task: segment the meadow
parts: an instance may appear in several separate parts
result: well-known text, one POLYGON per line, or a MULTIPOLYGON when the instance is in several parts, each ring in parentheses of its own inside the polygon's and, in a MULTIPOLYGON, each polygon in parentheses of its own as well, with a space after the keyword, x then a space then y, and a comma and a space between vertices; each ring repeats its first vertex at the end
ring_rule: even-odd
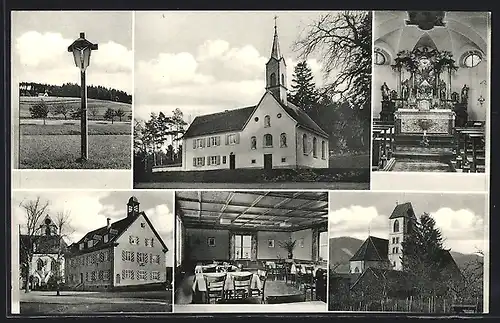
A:
POLYGON ((24 169, 131 169, 131 123, 128 119, 127 114, 131 116, 131 105, 122 103, 97 100, 89 100, 89 107, 96 107, 98 112, 93 121, 89 114, 88 129, 88 160, 84 162, 78 161, 80 154, 80 120, 65 120, 61 115, 51 115, 45 120, 30 118, 29 107, 42 99, 52 109, 57 104, 65 104, 75 109, 79 108, 80 102, 78 98, 30 97, 21 97, 19 128, 19 168, 24 169), (120 106, 126 114, 121 123, 117 117, 115 122, 103 121, 103 115, 108 108, 116 109, 120 106))

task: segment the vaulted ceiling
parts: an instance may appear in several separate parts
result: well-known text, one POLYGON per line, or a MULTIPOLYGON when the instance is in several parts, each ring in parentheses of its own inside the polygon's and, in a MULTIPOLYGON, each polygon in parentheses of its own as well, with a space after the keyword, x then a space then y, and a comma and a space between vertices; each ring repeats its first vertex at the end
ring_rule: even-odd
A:
POLYGON ((468 50, 479 50, 485 55, 487 55, 487 48, 489 28, 488 13, 484 12, 442 12, 444 16, 443 20, 444 26, 437 26, 426 28, 417 24, 408 24, 409 14, 407 11, 376 11, 374 17, 374 34, 375 46, 383 49, 389 53, 393 58, 400 50, 412 50, 417 44, 435 47, 440 50, 451 51, 456 57, 468 50))
POLYGON ((187 228, 192 227, 219 229, 247 229, 267 231, 294 231, 318 225, 326 224, 328 220, 328 192, 291 192, 287 191, 273 192, 260 192, 254 191, 248 192, 210 191, 177 191, 176 196, 176 212, 182 217, 184 224, 187 228))

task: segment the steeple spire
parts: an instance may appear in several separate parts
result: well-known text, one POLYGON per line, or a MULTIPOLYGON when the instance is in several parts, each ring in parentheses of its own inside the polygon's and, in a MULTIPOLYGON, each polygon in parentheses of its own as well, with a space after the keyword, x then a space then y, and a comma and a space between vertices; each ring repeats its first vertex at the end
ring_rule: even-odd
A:
POLYGON ((280 52, 278 36, 277 27, 276 21, 278 17, 276 15, 274 18, 275 25, 274 26, 274 35, 272 48, 271 57, 277 59, 278 61, 281 57, 281 53, 280 52))

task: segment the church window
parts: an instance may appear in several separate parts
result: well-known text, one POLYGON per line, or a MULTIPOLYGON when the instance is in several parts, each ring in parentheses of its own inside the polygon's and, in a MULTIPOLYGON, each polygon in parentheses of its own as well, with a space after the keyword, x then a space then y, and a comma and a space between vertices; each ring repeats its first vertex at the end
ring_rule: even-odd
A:
POLYGON ((251 138, 251 149, 256 149, 256 142, 257 144, 256 138, 257 137, 253 136, 251 138))
POLYGON ((254 119, 256 123, 257 122, 259 121, 259 117, 255 117, 254 119))
POLYGON ((381 52, 377 51, 375 53, 375 64, 378 65, 384 65, 386 63, 386 59, 385 57, 381 52))
POLYGON ((395 247, 395 253, 398 253, 399 252, 399 248, 397 247, 395 247))
POLYGON ((397 244, 398 242, 399 244, 399 237, 397 237, 395 239, 397 244))
POLYGON ((307 155, 307 135, 305 134, 303 134, 303 144, 302 142, 303 150, 303 154, 306 155, 307 155))
POLYGON ((274 73, 273 72, 270 76, 270 82, 271 86, 275 86, 276 84, 276 74, 274 73))
POLYGON ((193 160, 193 166, 197 167, 202 166, 204 166, 205 162, 205 157, 194 157, 193 160))
POLYGON ((285 83, 285 79, 284 74, 281 74, 281 84, 284 85, 285 83))
POLYGON ((271 126, 270 121, 270 116, 268 115, 266 115, 264 119, 264 127, 269 127, 271 126))
POLYGON ((315 136, 313 139, 313 157, 316 158, 317 158, 317 139, 315 136))
POLYGON ((321 158, 324 159, 326 158, 326 144, 324 140, 323 140, 321 144, 321 158))
POLYGON ((284 162, 282 163, 286 162, 286 157, 282 157, 281 160, 281 162, 284 162))
POLYGON ((470 68, 476 67, 482 60, 481 56, 477 53, 475 52, 471 52, 473 53, 466 54, 465 58, 464 56, 463 62, 464 66, 470 68))
POLYGON ((282 148, 287 147, 287 140, 286 133, 281 133, 280 138, 280 147, 282 148))
POLYGON ((356 266, 354 272, 357 273, 359 273, 359 268, 357 267, 356 266))
POLYGON ((264 146, 267 147, 272 147, 273 145, 273 139, 271 134, 265 134, 264 137, 264 146))
POLYGON ((39 270, 39 271, 43 269, 44 265, 44 261, 42 259, 38 259, 37 262, 37 270, 39 270))
POLYGON ((393 232, 399 232, 400 228, 399 227, 399 221, 397 220, 395 220, 393 226, 393 232))

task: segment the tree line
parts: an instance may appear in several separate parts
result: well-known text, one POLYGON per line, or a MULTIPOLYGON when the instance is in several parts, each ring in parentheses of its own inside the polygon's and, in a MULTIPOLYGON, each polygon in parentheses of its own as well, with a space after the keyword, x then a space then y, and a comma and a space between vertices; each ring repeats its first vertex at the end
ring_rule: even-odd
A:
MULTIPOLYGON (((45 126, 46 120, 49 114, 51 114, 54 116, 63 116, 65 121, 69 118, 79 120, 81 117, 81 108, 73 108, 63 103, 56 103, 51 110, 49 106, 45 101, 41 100, 41 101, 34 104, 29 108, 31 118, 36 119, 42 119, 45 126)), ((121 122, 126 113, 121 107, 116 109, 110 108, 107 109, 103 116, 103 119, 109 120, 113 123, 117 117, 121 122)), ((89 107, 88 110, 88 116, 96 120, 100 110, 96 107, 89 107)))
POLYGON ((177 107, 169 117, 162 112, 158 113, 151 113, 149 119, 145 121, 139 120, 134 120, 134 152, 135 160, 134 165, 135 171, 142 173, 149 170, 151 166, 164 165, 175 165, 182 164, 182 136, 186 130, 187 123, 184 119, 182 111, 177 107))
MULTIPOLYGON (((80 85, 73 83, 67 83, 60 85, 54 85, 32 82, 21 82, 19 86, 20 92, 20 96, 38 96, 39 93, 44 94, 46 93, 51 96, 60 97, 81 97, 80 85)), ((126 92, 119 90, 102 86, 97 86, 91 85, 87 87, 87 97, 91 99, 95 99, 118 102, 127 103, 132 104, 132 95, 126 93, 126 92)))

